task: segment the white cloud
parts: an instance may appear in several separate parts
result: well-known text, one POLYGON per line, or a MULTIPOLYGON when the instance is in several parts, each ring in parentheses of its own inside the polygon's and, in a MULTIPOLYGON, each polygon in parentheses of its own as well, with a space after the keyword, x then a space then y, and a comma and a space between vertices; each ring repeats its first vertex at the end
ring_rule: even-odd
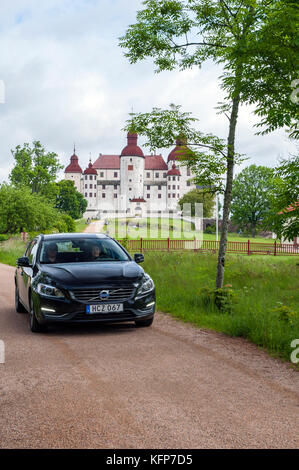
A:
MULTIPOLYGON (((0 105, 0 181, 6 179, 13 163, 9 150, 20 144, 38 139, 50 150, 58 153, 63 163, 67 164, 75 140, 81 166, 87 165, 90 151, 94 160, 99 153, 119 153, 125 144, 125 135, 121 130, 133 105, 135 111, 149 111, 153 106, 166 107, 172 102, 183 105, 184 110, 191 111, 200 119, 199 124, 201 130, 211 132, 225 138, 227 131, 227 122, 225 117, 217 115, 214 108, 223 97, 216 80, 221 71, 211 64, 204 65, 202 69, 194 69, 181 72, 174 71, 156 74, 151 61, 130 65, 118 45, 118 37, 124 33, 128 25, 134 22, 136 10, 140 8, 141 0, 34 0, 14 0, 1 6, 0 26, 2 33, 0 37, 1 49, 1 72, 6 88, 6 103, 0 105)), ((253 163, 273 165, 279 156, 286 155, 290 147, 282 131, 263 137, 254 136, 253 125, 255 121, 248 107, 241 110, 237 133, 237 150, 248 155, 253 163)), ((162 153, 167 157, 168 150, 162 153)))

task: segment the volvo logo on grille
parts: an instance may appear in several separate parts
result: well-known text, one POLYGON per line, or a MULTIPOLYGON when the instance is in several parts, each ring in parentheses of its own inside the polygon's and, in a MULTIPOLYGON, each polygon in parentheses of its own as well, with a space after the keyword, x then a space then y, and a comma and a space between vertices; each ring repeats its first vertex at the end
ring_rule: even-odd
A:
POLYGON ((100 292, 99 296, 101 300, 107 300, 109 298, 109 294, 110 295, 108 290, 104 290, 100 292))

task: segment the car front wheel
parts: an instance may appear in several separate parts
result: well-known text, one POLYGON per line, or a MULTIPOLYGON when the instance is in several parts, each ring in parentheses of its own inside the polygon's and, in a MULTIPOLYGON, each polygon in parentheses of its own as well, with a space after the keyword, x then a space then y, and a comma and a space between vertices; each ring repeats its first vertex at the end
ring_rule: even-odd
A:
POLYGON ((34 310, 34 306, 32 298, 30 300, 30 310, 29 314, 30 322, 30 329, 32 332, 37 333, 44 332, 46 329, 45 325, 41 325, 38 321, 34 310))

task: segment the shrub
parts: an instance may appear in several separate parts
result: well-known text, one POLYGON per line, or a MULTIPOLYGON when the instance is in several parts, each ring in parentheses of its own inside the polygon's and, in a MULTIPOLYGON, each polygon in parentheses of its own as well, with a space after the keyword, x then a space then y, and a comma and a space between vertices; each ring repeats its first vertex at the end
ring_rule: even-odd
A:
POLYGON ((225 313, 232 313, 233 309, 234 301, 236 297, 236 294, 230 286, 224 286, 226 287, 216 289, 207 287, 205 287, 200 290, 200 294, 205 305, 214 304, 220 312, 225 313))
POLYGON ((274 308, 274 312, 276 312, 277 313, 280 320, 287 323, 291 325, 293 325, 299 320, 299 316, 296 312, 286 305, 282 304, 281 302, 277 302, 276 305, 278 305, 274 308))

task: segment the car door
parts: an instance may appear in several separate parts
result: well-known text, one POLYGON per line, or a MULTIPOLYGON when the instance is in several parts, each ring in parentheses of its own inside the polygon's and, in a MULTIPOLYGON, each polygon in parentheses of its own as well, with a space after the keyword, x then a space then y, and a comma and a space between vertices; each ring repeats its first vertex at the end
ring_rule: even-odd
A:
POLYGON ((38 245, 38 239, 34 239, 29 246, 26 252, 26 255, 29 259, 30 267, 21 267, 20 275, 21 279, 19 291, 21 300, 25 307, 28 309, 30 308, 29 303, 29 296, 28 294, 31 283, 32 276, 33 272, 33 267, 35 262, 38 245))
MULTIPOLYGON (((17 284, 19 293, 19 297, 22 303, 24 303, 25 295, 24 276, 24 268, 20 266, 18 266, 17 269, 17 284)), ((32 240, 29 244, 28 242, 24 255, 26 257, 28 257, 28 253, 30 253, 33 243, 33 241, 32 240)))

